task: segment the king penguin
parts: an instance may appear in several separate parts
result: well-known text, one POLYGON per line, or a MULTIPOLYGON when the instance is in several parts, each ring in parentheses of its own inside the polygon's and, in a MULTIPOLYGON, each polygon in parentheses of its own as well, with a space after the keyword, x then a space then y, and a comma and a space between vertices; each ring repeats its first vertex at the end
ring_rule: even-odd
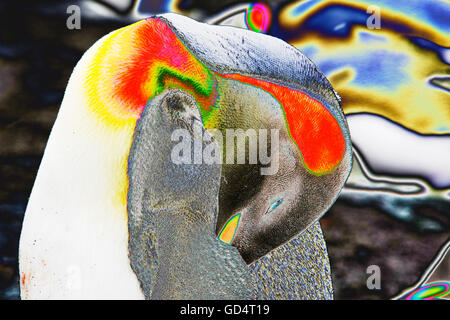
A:
MULTIPOLYGON (((289 294, 276 295, 276 286, 283 287, 283 272, 268 281, 263 275, 267 267, 295 251, 318 248, 322 253, 314 260, 293 262, 293 270, 310 269, 310 265, 320 265, 321 272, 329 270, 323 236, 317 221, 335 200, 351 169, 351 148, 347 125, 336 94, 325 77, 314 64, 297 50, 276 38, 231 27, 210 26, 176 14, 166 14, 146 19, 108 34, 94 44, 81 58, 70 77, 58 116, 52 129, 26 210, 19 246, 20 285, 22 299, 127 299, 192 297, 199 298, 251 298, 254 292, 243 288, 252 282, 242 261, 259 268, 250 268, 261 296, 288 298, 289 294), (207 130, 237 128, 242 124, 250 128, 267 127, 257 114, 268 110, 278 122, 269 126, 282 127, 283 152, 281 173, 266 179, 256 188, 242 192, 242 187, 254 170, 244 173, 239 166, 206 169, 208 180, 200 172, 202 165, 188 173, 183 168, 173 169, 185 179, 191 174, 198 174, 194 189, 210 188, 210 194, 201 191, 202 198, 177 192, 180 184, 169 186, 170 166, 162 161, 168 152, 161 152, 162 142, 147 138, 155 124, 147 117, 166 105, 159 100, 178 89, 188 95, 181 97, 207 130), (199 246, 191 246, 210 257, 201 267, 224 288, 212 288, 210 280, 196 286, 191 297, 179 284, 190 279, 185 270, 200 261, 199 255, 179 256, 179 248, 195 243, 199 246), (221 243, 213 239, 210 232, 213 217, 217 218, 214 228, 221 243), (187 227, 177 237, 171 230, 174 225, 187 227), (228 230, 230 220, 238 214, 240 222, 228 230), (217 195, 217 174, 220 180, 218 207, 213 198, 217 195), (173 218, 159 219, 163 211, 173 218), (156 245, 165 242, 172 250, 156 245), (214 265, 222 272, 210 272, 214 265), (193 216, 192 209, 199 221, 190 221, 193 216)), ((328 288, 329 273, 310 288, 328 288)), ((289 281, 302 277, 301 273, 290 276, 289 281)))

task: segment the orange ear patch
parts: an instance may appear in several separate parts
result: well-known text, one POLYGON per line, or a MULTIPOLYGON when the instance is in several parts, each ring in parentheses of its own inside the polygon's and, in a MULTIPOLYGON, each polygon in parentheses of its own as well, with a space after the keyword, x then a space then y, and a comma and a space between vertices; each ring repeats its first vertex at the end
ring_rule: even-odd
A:
POLYGON ((341 129, 338 122, 327 108, 320 102, 299 91, 281 85, 236 74, 227 74, 221 76, 259 87, 270 93, 279 101, 283 108, 289 134, 298 147, 302 156, 305 166, 309 171, 316 175, 320 175, 328 173, 332 171, 338 166, 344 155, 345 149, 345 140, 341 129))

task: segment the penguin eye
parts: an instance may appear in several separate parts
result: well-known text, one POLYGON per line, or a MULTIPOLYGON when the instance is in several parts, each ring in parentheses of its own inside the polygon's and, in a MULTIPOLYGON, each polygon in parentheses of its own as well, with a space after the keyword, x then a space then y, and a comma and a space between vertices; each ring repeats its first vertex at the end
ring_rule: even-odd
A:
POLYGON ((283 201, 282 199, 277 199, 273 201, 272 201, 270 205, 265 214, 268 214, 273 211, 284 202, 283 201))

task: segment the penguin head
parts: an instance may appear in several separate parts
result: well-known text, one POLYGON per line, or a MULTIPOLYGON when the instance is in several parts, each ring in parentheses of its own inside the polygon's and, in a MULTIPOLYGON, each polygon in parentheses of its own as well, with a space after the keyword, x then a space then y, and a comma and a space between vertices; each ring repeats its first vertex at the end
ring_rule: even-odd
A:
MULTIPOLYGON (((219 212, 216 230, 219 239, 237 248, 245 261, 249 263, 253 262, 297 235, 322 216, 336 199, 347 177, 351 162, 348 145, 343 158, 333 170, 320 174, 314 173, 308 168, 301 151, 290 133, 290 128, 279 100, 263 89, 230 79, 226 79, 219 83, 226 93, 220 103, 221 120, 215 124, 221 128, 224 138, 228 128, 254 129, 258 133, 263 129, 263 135, 258 135, 259 140, 267 134, 267 150, 258 149, 258 161, 254 164, 249 163, 250 138, 246 143, 246 162, 242 164, 227 164, 224 156, 219 197, 219 212), (270 162, 261 163, 263 155, 270 155, 270 162), (264 169, 270 173, 262 174, 264 169)), ((334 108, 340 106, 336 97, 334 108)), ((345 124, 342 130, 346 130, 345 124)))

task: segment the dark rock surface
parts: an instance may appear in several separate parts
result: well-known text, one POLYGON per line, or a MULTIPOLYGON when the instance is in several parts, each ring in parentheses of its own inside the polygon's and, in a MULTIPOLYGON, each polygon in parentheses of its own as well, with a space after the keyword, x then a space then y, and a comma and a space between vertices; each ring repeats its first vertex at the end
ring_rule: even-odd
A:
POLYGON ((384 213, 372 207, 356 207, 339 200, 321 221, 329 253, 336 299, 387 299, 399 294, 401 290, 414 284, 431 262, 440 248, 449 238, 448 232, 435 233, 431 232, 420 232, 415 228, 405 222, 393 219, 384 213), (381 290, 368 290, 366 283, 369 276, 366 269, 371 265, 379 265, 381 276, 381 290))

